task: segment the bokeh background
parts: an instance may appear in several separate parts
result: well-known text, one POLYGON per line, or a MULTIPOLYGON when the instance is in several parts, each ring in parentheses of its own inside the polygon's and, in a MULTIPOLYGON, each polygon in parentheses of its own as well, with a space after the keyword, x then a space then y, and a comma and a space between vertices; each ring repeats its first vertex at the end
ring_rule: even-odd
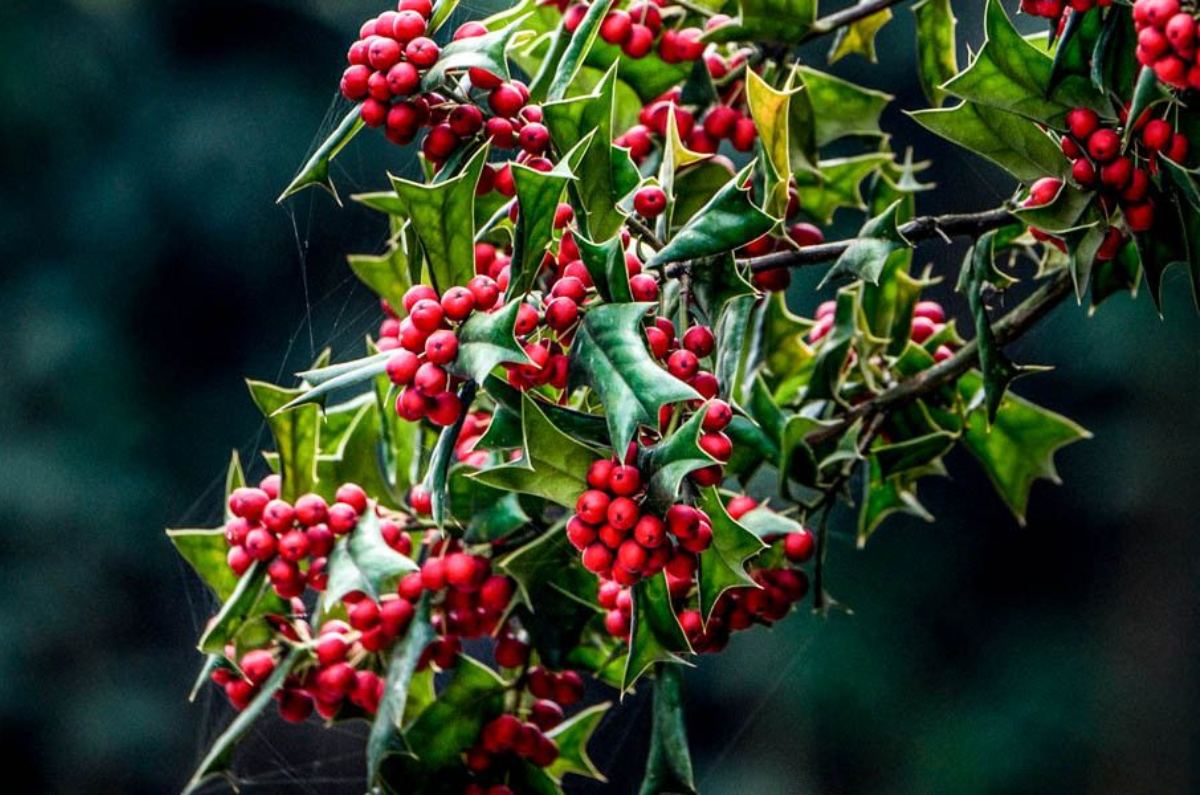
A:
MULTIPOLYGON (((348 354, 377 319, 373 302, 343 266, 344 253, 376 251, 385 234, 382 219, 312 191, 281 209, 273 198, 341 109, 334 100, 345 44, 380 4, 369 0, 73 0, 6 0, 0 10, 0 512, 0 745, 11 785, 30 792, 176 792, 228 714, 210 695, 191 705, 184 698, 200 661, 192 646, 209 604, 162 534, 165 526, 206 526, 219 517, 221 473, 231 446, 251 456, 265 435, 239 377, 275 379, 303 365, 325 344, 348 354)), ((956 454, 950 478, 922 492, 938 523, 891 519, 863 552, 854 549, 849 520, 835 527, 829 588, 854 614, 798 615, 772 632, 749 633, 689 674, 687 708, 698 779, 705 793, 1046 792, 1184 792, 1197 788, 1199 579, 1198 324, 1184 274, 1167 278, 1164 320, 1146 296, 1114 298, 1094 316, 1068 305, 1015 350, 1018 360, 1056 365, 1055 372, 1019 383, 1018 392, 1076 418, 1097 436, 1058 455, 1065 486, 1036 485, 1027 527, 1016 526, 969 457, 956 454)), ((247 792, 360 792, 357 730, 304 730, 266 723, 239 758, 247 792)), ((923 211, 984 208, 1007 196, 1012 185, 984 163, 924 135, 897 110, 885 127, 938 164, 925 175, 940 187, 921 197, 923 211)), ((592 746, 613 782, 576 791, 629 792, 645 755, 648 703, 632 697, 592 746)), ((897 109, 922 107, 912 76, 914 33, 910 14, 904 9, 880 37, 881 68, 847 60, 838 72, 897 95, 897 109)), ((339 158, 337 180, 345 193, 380 186, 386 169, 405 174, 411 163, 372 134, 339 158)), ((964 48, 981 39, 980 2, 956 0, 964 48)), ((811 275, 792 288, 795 307, 810 311, 818 300, 811 275)), ((954 273, 961 249, 922 251, 941 273, 954 273)), ((962 315, 965 302, 945 289, 938 295, 962 315)), ((487 6, 464 2, 459 17, 481 16, 487 6)))

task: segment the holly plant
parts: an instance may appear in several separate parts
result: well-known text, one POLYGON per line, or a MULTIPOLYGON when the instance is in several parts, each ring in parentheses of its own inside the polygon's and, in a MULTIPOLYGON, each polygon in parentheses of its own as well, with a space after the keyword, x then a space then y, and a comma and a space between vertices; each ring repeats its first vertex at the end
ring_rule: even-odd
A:
POLYGON ((947 474, 946 454, 965 447, 1020 523, 1034 480, 1055 479, 1054 452, 1089 435, 1080 425, 1011 391, 1012 381, 1039 368, 1015 364, 1004 349, 1069 298, 1094 310, 1112 295, 1145 287, 1159 303, 1165 269, 1180 262, 1200 288, 1200 183, 1188 160, 1200 123, 1200 41, 1195 0, 1022 0, 1019 11, 1047 19, 1041 34, 1022 35, 999 0, 985 0, 985 43, 959 67, 952 0, 865 0, 823 15, 816 0, 525 0, 489 18, 443 29, 456 0, 404 0, 361 25, 339 87, 350 109, 279 199, 316 185, 336 194, 330 164, 356 137, 374 129, 419 161, 419 181, 389 175, 388 190, 349 197, 377 212, 388 239, 381 250, 349 257, 350 270, 380 297, 381 322, 359 357, 333 362, 327 353, 289 384, 249 383, 274 438, 265 479, 249 486, 236 453, 229 468, 224 525, 168 534, 221 604, 198 642, 205 661, 197 689, 215 682, 238 713, 201 762, 187 789, 232 772, 233 747, 272 702, 285 721, 369 721, 363 784, 372 792, 557 793, 570 775, 605 780, 587 753, 588 738, 627 692, 653 690, 652 732, 642 793, 696 791, 683 723, 680 667, 723 649, 738 633, 782 621, 805 599, 818 612, 834 604, 824 560, 831 515, 854 515, 860 546, 894 513, 933 519, 919 500, 922 480, 947 474), (913 13, 917 34, 915 73, 928 107, 904 109, 911 120, 1011 174, 1011 199, 986 212, 919 216, 924 164, 880 126, 892 97, 826 71, 848 55, 874 59, 876 34, 899 13, 913 13), (943 246, 958 238, 971 243, 957 274, 914 268, 917 245, 943 246), (815 317, 799 316, 786 300, 791 272, 823 268, 815 317), (964 325, 923 294, 942 279, 954 284, 970 309, 964 325), (861 218, 857 235, 826 241, 834 216, 861 218), (812 64, 801 46, 828 39, 828 56, 812 64))

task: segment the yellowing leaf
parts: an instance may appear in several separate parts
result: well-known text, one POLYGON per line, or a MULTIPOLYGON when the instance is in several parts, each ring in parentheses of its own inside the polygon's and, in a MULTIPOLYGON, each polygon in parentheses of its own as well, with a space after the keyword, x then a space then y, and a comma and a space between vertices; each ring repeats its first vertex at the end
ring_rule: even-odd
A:
POLYGON ((877 32, 893 18, 893 13, 889 7, 867 16, 839 30, 838 34, 831 48, 828 58, 830 65, 850 54, 855 53, 862 55, 873 63, 877 62, 875 39, 877 32))

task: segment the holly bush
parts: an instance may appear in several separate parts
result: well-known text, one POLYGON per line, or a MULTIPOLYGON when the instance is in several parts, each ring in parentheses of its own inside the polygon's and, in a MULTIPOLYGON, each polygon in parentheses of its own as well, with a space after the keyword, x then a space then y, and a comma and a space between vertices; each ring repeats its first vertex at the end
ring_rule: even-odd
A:
POLYGON ((960 68, 951 0, 913 2, 917 36, 915 73, 929 107, 905 110, 916 123, 1012 174, 1012 198, 988 212, 919 216, 924 163, 898 150, 879 122, 893 98, 801 61, 799 46, 829 36, 827 67, 854 53, 874 60, 875 38, 901 0, 866 0, 823 15, 814 0, 527 1, 444 35, 455 1, 404 0, 361 26, 339 88, 352 107, 279 199, 319 185, 337 199, 330 164, 367 127, 416 152, 424 179, 389 178, 391 189, 351 197, 381 214, 389 235, 382 251, 348 257, 351 271, 381 298, 382 321, 360 357, 334 363, 326 352, 291 385, 248 384, 274 438, 267 477, 251 487, 233 454, 223 527, 169 531, 170 538, 221 603, 198 643, 206 658, 196 689, 216 682, 238 713, 196 770, 188 790, 229 771, 235 744, 274 700, 284 720, 370 721, 364 782, 372 791, 553 794, 569 775, 605 780, 586 752, 590 735, 624 693, 651 687, 654 716, 642 793, 695 791, 683 721, 680 665, 722 650, 736 633, 779 622, 808 597, 819 612, 833 607, 823 560, 834 509, 852 509, 860 546, 895 512, 931 519, 917 495, 922 479, 946 475, 946 454, 965 447, 1020 522, 1035 479, 1056 479, 1054 452, 1089 435, 1077 423, 1013 394, 1012 381, 1039 368, 1014 364, 1004 349, 1070 297, 1094 310, 1112 295, 1145 286, 1157 304, 1166 268, 1180 262, 1200 288, 1200 185, 1188 159, 1200 118, 1188 105, 1200 83, 1196 4, 1190 0, 1023 0, 1020 11, 1048 19, 1046 33, 1022 36, 999 0, 985 3, 985 44, 960 68), (796 315, 786 299, 792 268, 825 268, 815 318, 796 315), (915 247, 971 241, 957 275, 914 269, 915 247), (951 276, 969 311, 970 339, 925 290, 951 276), (831 242, 824 238, 836 213, 862 216, 858 234, 831 242))

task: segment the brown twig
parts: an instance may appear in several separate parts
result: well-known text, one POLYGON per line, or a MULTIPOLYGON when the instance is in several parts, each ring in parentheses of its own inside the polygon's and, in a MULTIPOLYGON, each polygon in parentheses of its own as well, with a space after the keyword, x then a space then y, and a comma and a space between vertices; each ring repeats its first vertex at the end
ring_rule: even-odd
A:
POLYGON ((809 31, 804 37, 802 41, 808 41, 835 31, 897 4, 903 0, 863 0, 858 4, 817 19, 809 31))

